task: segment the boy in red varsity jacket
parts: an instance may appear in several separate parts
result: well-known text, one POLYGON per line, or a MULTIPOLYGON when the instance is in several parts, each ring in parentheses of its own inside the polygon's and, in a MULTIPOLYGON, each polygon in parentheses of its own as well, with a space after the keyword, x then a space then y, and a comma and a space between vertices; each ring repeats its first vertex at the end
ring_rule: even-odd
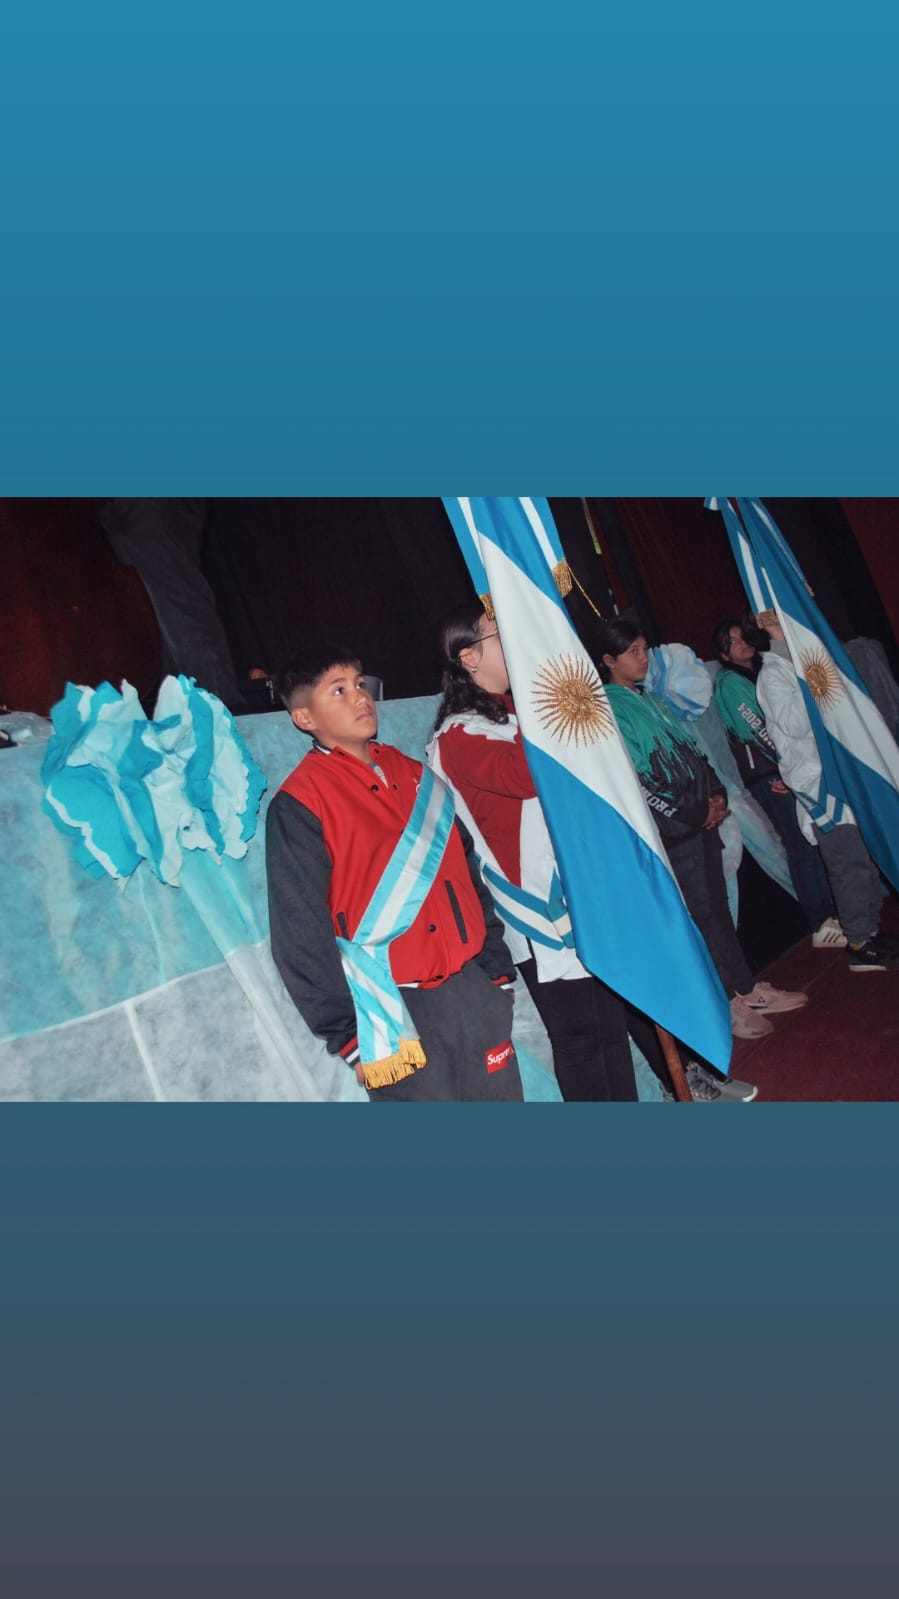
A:
POLYGON ((266 842, 272 953, 282 979, 309 1028, 346 1061, 374 1099, 439 1100, 519 1100, 524 1096, 511 1040, 513 967, 496 913, 472 855, 472 841, 455 819, 448 790, 420 763, 377 741, 377 714, 353 652, 334 648, 308 652, 282 674, 278 686, 295 726, 312 738, 312 748, 275 795, 268 812, 266 842))

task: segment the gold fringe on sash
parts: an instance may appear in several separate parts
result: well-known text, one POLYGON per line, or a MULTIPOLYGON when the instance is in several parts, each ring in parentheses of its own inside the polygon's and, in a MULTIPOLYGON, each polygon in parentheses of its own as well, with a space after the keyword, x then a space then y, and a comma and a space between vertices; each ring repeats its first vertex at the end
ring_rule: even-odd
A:
POLYGON ((426 1056, 418 1039, 401 1039, 398 1051, 392 1055, 370 1063, 362 1063, 362 1071, 365 1088, 376 1089, 396 1083, 409 1076, 426 1065, 426 1056))
POLYGON ((491 595, 487 592, 479 597, 488 620, 495 621, 495 613, 491 595))

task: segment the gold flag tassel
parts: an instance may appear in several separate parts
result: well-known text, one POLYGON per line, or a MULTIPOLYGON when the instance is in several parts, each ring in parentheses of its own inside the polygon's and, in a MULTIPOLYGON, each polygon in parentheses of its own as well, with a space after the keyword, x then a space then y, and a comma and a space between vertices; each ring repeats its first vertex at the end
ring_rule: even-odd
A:
POLYGON ((482 605, 488 620, 495 621, 495 613, 491 595, 489 592, 479 596, 482 605))
POLYGON ((570 593, 573 586, 573 580, 571 570, 567 561, 563 559, 552 568, 552 576, 563 599, 570 593))
POLYGON ((362 1063, 362 1074, 365 1088, 373 1090, 396 1083, 411 1075, 426 1065, 427 1060, 419 1039, 401 1039, 398 1050, 392 1055, 370 1063, 362 1063))

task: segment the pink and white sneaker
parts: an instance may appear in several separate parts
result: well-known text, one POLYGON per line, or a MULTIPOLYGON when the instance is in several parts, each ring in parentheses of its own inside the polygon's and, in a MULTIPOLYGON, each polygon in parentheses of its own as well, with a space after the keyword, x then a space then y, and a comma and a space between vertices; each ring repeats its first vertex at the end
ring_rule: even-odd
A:
POLYGON ((765 1016, 748 1007, 745 1001, 740 995, 732 1000, 730 1006, 732 1033, 735 1038, 754 1039, 762 1037, 773 1032, 773 1025, 765 1016))
POLYGON ((785 991, 776 989, 768 982, 757 982, 750 994, 736 997, 751 1011, 765 1015, 793 1011, 804 1007, 808 1001, 808 994, 803 991, 785 991))
POLYGON ((847 946, 848 940, 838 920, 834 916, 825 920, 812 936, 812 947, 817 948, 843 948, 847 946))

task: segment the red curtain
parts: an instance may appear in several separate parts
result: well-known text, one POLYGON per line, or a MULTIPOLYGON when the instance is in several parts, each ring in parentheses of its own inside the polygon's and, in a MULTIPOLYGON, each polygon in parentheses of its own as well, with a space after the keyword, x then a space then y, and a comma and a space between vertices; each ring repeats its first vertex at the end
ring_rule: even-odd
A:
POLYGON ((850 498, 839 501, 870 570, 897 641, 899 641, 899 499, 850 498))
POLYGON ((96 520, 99 502, 86 500, 0 499, 0 545, 3 551, 3 610, 0 649, 0 702, 14 709, 45 715, 63 693, 67 681, 95 685, 107 678, 117 686, 124 676, 142 693, 149 692, 159 677, 162 649, 153 611, 141 581, 133 570, 118 565, 96 520))
POLYGON ((616 499, 615 507, 649 600, 658 630, 658 642, 684 642, 705 660, 710 657, 712 632, 718 622, 742 613, 746 603, 720 514, 704 510, 702 498, 691 499, 616 499))

